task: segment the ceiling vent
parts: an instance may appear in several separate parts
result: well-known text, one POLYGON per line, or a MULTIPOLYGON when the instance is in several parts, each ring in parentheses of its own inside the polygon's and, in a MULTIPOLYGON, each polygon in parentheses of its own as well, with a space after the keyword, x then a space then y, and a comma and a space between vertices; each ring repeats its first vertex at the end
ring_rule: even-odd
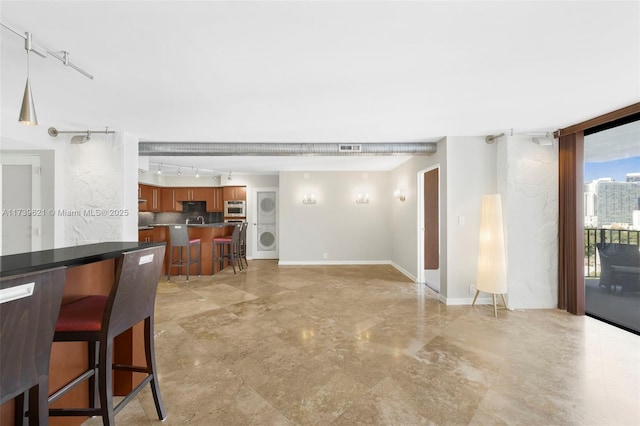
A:
POLYGON ((361 153, 362 151, 362 145, 358 144, 339 144, 338 151, 341 153, 361 153))

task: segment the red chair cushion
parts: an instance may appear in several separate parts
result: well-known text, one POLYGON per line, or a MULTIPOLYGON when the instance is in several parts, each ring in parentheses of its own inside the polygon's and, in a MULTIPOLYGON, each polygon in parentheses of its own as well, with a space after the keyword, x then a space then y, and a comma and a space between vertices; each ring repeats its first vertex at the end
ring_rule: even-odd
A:
POLYGON ((100 331, 104 311, 107 301, 107 296, 93 295, 95 296, 89 296, 68 304, 62 305, 60 311, 56 325, 56 332, 85 331, 100 331))
POLYGON ((188 242, 191 244, 196 243, 200 243, 201 240, 199 239, 192 239, 188 242))

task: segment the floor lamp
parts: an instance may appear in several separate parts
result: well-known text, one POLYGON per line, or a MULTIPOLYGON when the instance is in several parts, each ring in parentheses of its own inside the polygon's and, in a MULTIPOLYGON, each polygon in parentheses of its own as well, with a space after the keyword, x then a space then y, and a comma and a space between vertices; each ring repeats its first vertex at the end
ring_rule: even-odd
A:
POLYGON ((493 297, 494 314, 497 318, 496 294, 500 294, 506 310, 507 304, 504 295, 507 291, 506 259, 502 215, 501 198, 499 194, 490 194, 482 196, 479 244, 479 252, 477 273, 476 292, 472 305, 474 305, 480 292, 490 293, 493 297))

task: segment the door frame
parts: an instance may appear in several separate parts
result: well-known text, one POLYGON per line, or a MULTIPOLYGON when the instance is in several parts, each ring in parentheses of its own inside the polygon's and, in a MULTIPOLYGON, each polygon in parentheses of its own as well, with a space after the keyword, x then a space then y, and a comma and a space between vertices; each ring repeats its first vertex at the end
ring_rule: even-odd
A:
POLYGON ((442 207, 441 191, 442 179, 440 162, 427 168, 421 170, 417 172, 417 184, 416 188, 417 200, 417 224, 416 229, 418 230, 417 253, 417 271, 416 275, 420 284, 425 284, 427 283, 424 265, 424 222, 425 218, 424 205, 424 175, 434 170, 438 170, 438 216, 439 228, 438 237, 439 269, 438 268, 439 281, 438 285, 440 293, 442 293, 442 282, 440 274, 442 267, 441 251, 442 243, 442 219, 441 215, 442 207))
MULTIPOLYGON (((31 251, 38 251, 42 249, 42 213, 42 205, 41 182, 41 158, 40 154, 12 153, 7 153, 6 151, 2 153, 0 161, 0 190, 2 187, 2 177, 1 168, 6 165, 20 165, 31 166, 32 175, 31 190, 31 212, 36 213, 31 215, 31 251)), ((4 226, 0 218, 0 230, 4 226)), ((2 245, 0 240, 0 253, 2 252, 1 245, 2 245)))

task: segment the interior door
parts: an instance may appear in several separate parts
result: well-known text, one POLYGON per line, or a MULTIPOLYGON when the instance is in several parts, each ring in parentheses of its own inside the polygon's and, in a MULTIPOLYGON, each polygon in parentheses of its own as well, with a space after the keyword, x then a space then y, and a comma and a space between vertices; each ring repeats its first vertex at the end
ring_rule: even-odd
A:
POLYGON ((418 271, 419 281, 438 293, 441 291, 440 261, 440 186, 439 172, 440 168, 438 165, 420 172, 419 171, 417 184, 419 197, 419 219, 418 228, 420 231, 418 240, 418 271))
POLYGON ((255 188, 253 194, 253 219, 252 226, 253 230, 251 239, 252 241, 252 257, 256 259, 278 259, 278 225, 277 221, 278 217, 277 212, 278 194, 278 190, 274 188, 261 189, 255 188))
POLYGON ((439 169, 436 168, 424 174, 424 269, 439 269, 439 197, 438 193, 439 189, 439 169))
POLYGON ((3 211, 2 220, 2 255, 6 255, 41 250, 42 242, 41 228, 43 214, 50 214, 41 209, 40 176, 40 159, 39 155, 9 154, 2 153, 2 207, 3 211))

